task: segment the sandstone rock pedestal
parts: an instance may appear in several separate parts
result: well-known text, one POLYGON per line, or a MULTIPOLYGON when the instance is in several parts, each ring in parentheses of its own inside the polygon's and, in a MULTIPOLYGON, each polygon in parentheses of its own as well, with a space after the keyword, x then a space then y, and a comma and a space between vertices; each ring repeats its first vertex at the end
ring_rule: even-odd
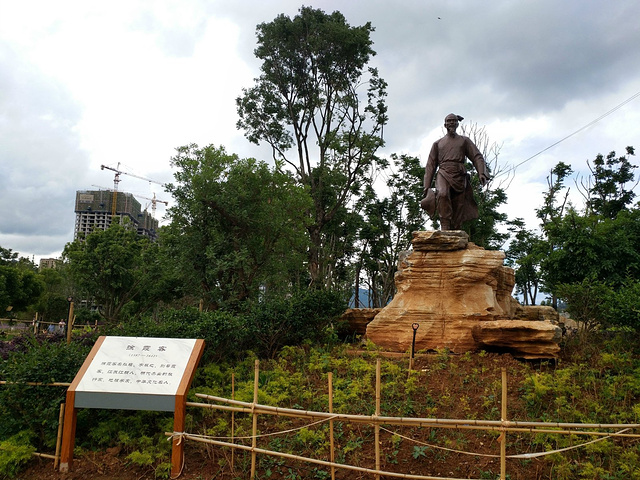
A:
POLYGON ((467 234, 462 231, 414 231, 413 250, 400 258, 395 280, 397 292, 392 301, 367 325, 366 336, 374 343, 390 350, 403 352, 410 349, 413 336, 413 323, 420 324, 416 333, 416 350, 446 348, 456 353, 482 349, 509 352, 518 357, 527 358, 553 358, 558 354, 561 330, 545 318, 550 312, 538 309, 530 314, 511 297, 515 281, 513 269, 503 266, 504 252, 486 250, 469 242, 467 234))
POLYGON ((343 314, 341 318, 348 326, 346 330, 351 334, 363 336, 365 335, 367 326, 381 310, 380 308, 356 308, 352 309, 347 309, 343 314))

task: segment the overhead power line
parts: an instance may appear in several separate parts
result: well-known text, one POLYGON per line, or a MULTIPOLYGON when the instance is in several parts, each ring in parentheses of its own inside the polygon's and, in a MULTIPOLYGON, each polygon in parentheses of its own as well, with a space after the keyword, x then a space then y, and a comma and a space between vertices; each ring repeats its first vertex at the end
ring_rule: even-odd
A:
POLYGON ((570 134, 557 141, 551 145, 531 156, 514 166, 500 173, 499 176, 503 175, 516 170, 520 166, 538 156, 557 145, 586 129, 608 116, 640 96, 640 92, 638 92, 633 95, 597 118, 570 134))

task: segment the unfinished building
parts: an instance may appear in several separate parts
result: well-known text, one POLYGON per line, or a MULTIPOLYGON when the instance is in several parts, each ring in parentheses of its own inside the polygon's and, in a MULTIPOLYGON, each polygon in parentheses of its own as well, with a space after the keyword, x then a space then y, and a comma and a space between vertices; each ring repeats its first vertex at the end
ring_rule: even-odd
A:
POLYGON ((110 226, 115 213, 116 217, 129 219, 129 224, 136 229, 139 235, 147 236, 154 242, 157 238, 158 222, 146 209, 142 209, 140 204, 132 194, 124 192, 115 192, 111 190, 93 190, 89 191, 76 191, 75 209, 76 217, 74 233, 74 240, 83 237, 96 229, 105 230, 110 226))

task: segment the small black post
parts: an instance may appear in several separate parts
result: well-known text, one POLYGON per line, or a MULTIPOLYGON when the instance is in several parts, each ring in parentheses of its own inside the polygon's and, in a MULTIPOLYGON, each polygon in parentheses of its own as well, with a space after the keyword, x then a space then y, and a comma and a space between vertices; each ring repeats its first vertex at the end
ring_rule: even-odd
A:
POLYGON ((415 346, 416 334, 419 327, 419 325, 418 323, 414 323, 412 324, 413 334, 412 347, 411 356, 412 360, 414 358, 415 350, 415 346))
POLYGON ((409 375, 411 374, 410 373, 413 368, 413 362, 415 351, 415 342, 417 329, 419 328, 419 324, 417 323, 413 323, 412 325, 413 333, 413 337, 411 350, 411 354, 409 362, 409 375))

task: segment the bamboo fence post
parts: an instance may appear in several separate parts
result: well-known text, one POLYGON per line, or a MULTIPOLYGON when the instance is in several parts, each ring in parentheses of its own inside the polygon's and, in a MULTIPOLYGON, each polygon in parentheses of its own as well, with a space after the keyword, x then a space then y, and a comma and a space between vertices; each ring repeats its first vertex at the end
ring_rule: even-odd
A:
MULTIPOLYGON (((330 418, 329 422, 330 444, 330 461, 332 464, 335 463, 335 454, 334 431, 334 420, 330 418)), ((332 372, 328 372, 328 391, 329 413, 332 414, 333 412, 333 393, 332 372)), ((331 467, 331 479, 335 480, 335 467, 333 464, 331 467)))
POLYGON ((63 401, 60 406, 59 421, 55 451, 54 470, 57 470, 59 465, 60 459, 60 454, 62 437, 64 420, 65 403, 63 401))
MULTIPOLYGON (((376 397, 375 412, 376 418, 380 416, 381 377, 381 361, 378 357, 376 364, 376 397)), ((376 470, 380 472, 380 427, 379 423, 376 423, 374 428, 375 450, 375 460, 376 470)), ((375 475, 376 480, 380 480, 380 474, 375 475)))
POLYGON ((74 302, 70 300, 69 305, 68 319, 67 323, 66 342, 68 344, 70 344, 73 325, 75 316, 74 315, 74 302))
MULTIPOLYGON (((235 425, 235 412, 231 410, 231 444, 235 443, 234 439, 235 425)), ((231 399, 235 401, 235 374, 236 373, 232 372, 231 383, 231 399)), ((235 472, 234 458, 235 454, 235 448, 231 448, 231 473, 235 472)))
MULTIPOLYGON (((502 390, 501 413, 501 421, 506 423, 507 419, 507 375, 506 368, 502 366, 502 390)), ((506 430, 503 430, 501 436, 501 444, 500 457, 501 467, 500 480, 506 480, 506 437, 507 433, 506 430)))
POLYGON ((251 470, 251 474, 250 478, 253 480, 255 478, 256 466, 256 457, 257 435, 257 415, 254 410, 256 405, 258 404, 258 391, 259 369, 259 361, 258 359, 255 360, 254 379, 254 395, 252 411, 252 445, 251 470))

